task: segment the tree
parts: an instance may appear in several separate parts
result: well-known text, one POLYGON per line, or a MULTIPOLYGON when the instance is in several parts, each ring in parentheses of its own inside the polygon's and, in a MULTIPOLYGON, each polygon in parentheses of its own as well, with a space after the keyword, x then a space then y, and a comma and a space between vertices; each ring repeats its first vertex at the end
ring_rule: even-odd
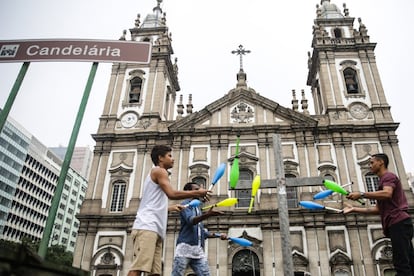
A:
MULTIPOLYGON (((70 252, 65 250, 67 249, 62 245, 53 245, 53 244, 49 247, 48 247, 46 255, 45 260, 56 264, 59 264, 67 266, 72 266, 73 258, 73 254, 70 252)), ((39 247, 40 241, 34 241, 32 240, 28 237, 23 237, 20 242, 34 252, 37 252, 39 247)))
POLYGON ((48 248, 45 259, 53 263, 60 264, 68 266, 72 266, 73 258, 73 254, 70 252, 65 250, 67 249, 62 245, 53 245, 48 248))

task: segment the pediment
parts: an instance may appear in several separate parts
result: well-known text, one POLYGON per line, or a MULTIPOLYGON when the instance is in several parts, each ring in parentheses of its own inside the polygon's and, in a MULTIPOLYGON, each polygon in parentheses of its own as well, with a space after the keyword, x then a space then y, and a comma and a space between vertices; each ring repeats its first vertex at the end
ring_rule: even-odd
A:
POLYGON ((206 106, 199 111, 184 117, 172 123, 168 128, 173 131, 180 129, 202 129, 220 127, 233 127, 256 126, 263 125, 267 127, 272 126, 296 126, 313 127, 317 125, 317 121, 310 116, 282 106, 278 103, 260 95, 252 89, 246 88, 238 88, 230 91, 228 94, 206 106))
POLYGON ((300 266, 308 266, 309 262, 308 258, 306 258, 306 257, 303 253, 299 251, 294 249, 292 253, 292 257, 293 261, 294 264, 300 266))
POLYGON ((115 168, 110 169, 109 172, 112 174, 122 175, 123 174, 128 174, 132 173, 133 169, 131 168, 127 168, 121 165, 122 166, 119 166, 115 168))
MULTIPOLYGON (((240 160, 241 159, 245 159, 256 162, 260 159, 259 158, 247 152, 242 152, 244 151, 240 152, 238 156, 240 160)), ((232 163, 235 158, 234 154, 232 157, 228 158, 228 162, 232 163)))
POLYGON ((262 241, 248 234, 247 231, 244 230, 241 236, 239 237, 242 238, 246 239, 248 240, 254 243, 254 244, 258 244, 262 243, 262 241))

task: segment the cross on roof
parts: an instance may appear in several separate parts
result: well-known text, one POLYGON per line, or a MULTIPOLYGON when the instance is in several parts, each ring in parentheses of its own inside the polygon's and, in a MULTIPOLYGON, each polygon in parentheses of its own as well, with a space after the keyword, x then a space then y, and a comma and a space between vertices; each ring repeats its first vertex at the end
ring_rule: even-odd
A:
POLYGON ((235 50, 234 50, 230 53, 235 54, 236 54, 240 56, 240 70, 244 69, 243 68, 243 65, 242 56, 251 52, 250 50, 245 50, 243 46, 241 45, 239 45, 239 49, 235 50))

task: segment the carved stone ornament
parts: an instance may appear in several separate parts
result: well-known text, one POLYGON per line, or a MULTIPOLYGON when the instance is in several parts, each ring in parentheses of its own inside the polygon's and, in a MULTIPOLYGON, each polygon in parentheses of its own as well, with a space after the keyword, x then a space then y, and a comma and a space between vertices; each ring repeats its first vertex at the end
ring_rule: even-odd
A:
POLYGON ((139 123, 139 126, 145 129, 147 129, 152 124, 150 119, 141 119, 143 120, 139 120, 138 125, 139 123))
POLYGON ((115 258, 112 253, 108 252, 106 252, 101 258, 101 262, 99 263, 107 265, 112 264, 116 263, 115 262, 115 258))
POLYGON ((260 270, 259 260, 256 254, 253 252, 249 250, 241 250, 235 256, 234 255, 232 267, 233 265, 233 273, 239 273, 244 275, 245 274, 249 272, 250 275, 253 275, 253 272, 258 273, 260 270))
POLYGON ((388 246, 385 246, 381 251, 381 258, 386 259, 392 259, 392 247, 388 246))
POLYGON ((232 122, 239 123, 250 123, 254 122, 254 109, 250 106, 245 103, 241 102, 231 110, 231 116, 232 122))

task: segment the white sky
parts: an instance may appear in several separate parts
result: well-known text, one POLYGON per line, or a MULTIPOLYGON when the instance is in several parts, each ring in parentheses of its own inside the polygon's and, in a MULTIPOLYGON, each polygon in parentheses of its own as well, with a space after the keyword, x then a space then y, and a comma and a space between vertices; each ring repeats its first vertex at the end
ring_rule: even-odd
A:
MULTIPOLYGON (((306 86, 307 72, 307 52, 311 50, 312 28, 316 13, 316 4, 320 4, 320 0, 275 1, 271 0, 164 0, 161 6, 167 17, 167 24, 172 35, 174 56, 178 58, 179 78, 185 105, 189 94, 193 94, 194 111, 198 111, 208 104, 220 98, 236 85, 236 74, 239 68, 239 57, 231 54, 241 44, 252 53, 244 57, 244 69, 247 74, 248 85, 262 95, 291 108, 291 90, 296 89, 298 96, 303 88, 312 107, 310 88, 306 86)), ((39 0, 35 1, 19 0, 6 1, 2 0, 0 12, 0 40, 64 38, 117 40, 122 35, 122 31, 133 27, 137 14, 141 13, 141 23, 156 4, 156 0, 39 0)), ((397 132, 403 158, 407 172, 414 172, 414 148, 410 142, 413 101, 412 86, 414 57, 412 53, 414 17, 414 0, 389 1, 381 0, 330 0, 343 10, 342 3, 346 3, 352 17, 356 18, 354 28, 358 28, 357 18, 361 17, 368 30, 372 42, 378 43, 375 51, 379 70, 388 102, 391 106, 394 120, 401 123, 397 132)), ((52 63, 32 62, 11 111, 10 115, 47 146, 67 146, 92 63, 52 63)), ((98 68, 81 129, 77 141, 77 146, 94 145, 91 134, 96 132, 107 90, 110 73, 110 63, 101 63, 98 68)), ((0 63, 0 108, 4 106, 22 63, 0 63)))

